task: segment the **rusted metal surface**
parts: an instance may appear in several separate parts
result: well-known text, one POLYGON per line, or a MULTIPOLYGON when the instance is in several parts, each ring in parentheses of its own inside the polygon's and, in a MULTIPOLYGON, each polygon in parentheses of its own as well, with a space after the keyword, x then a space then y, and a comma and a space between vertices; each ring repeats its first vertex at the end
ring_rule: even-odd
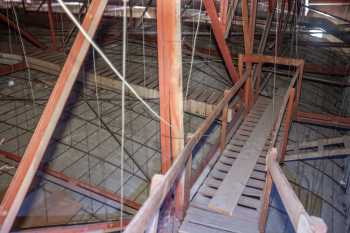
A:
POLYGON ((316 125, 336 127, 347 129, 350 129, 350 118, 348 117, 344 117, 333 115, 317 113, 305 112, 298 111, 296 114, 296 118, 295 121, 303 123, 316 124, 316 125))
MULTIPOLYGON (((97 187, 72 177, 70 177, 61 172, 59 172, 49 168, 44 168, 40 167, 39 170, 45 174, 58 179, 62 181, 68 185, 64 186, 70 189, 75 186, 76 187, 88 191, 88 193, 84 193, 84 195, 89 195, 89 193, 93 193, 108 199, 124 205, 133 209, 137 210, 142 206, 138 202, 131 200, 127 199, 126 197, 122 198, 119 194, 97 187)), ((4 157, 15 162, 19 163, 21 160, 21 156, 11 153, 6 151, 0 150, 0 157, 4 157)), ((77 192, 81 192, 78 188, 77 192)))
POLYGON ((215 4, 213 0, 203 0, 204 4, 208 14, 211 20, 212 27, 214 34, 216 40, 219 48, 224 60, 227 69, 231 78, 234 83, 237 82, 239 78, 234 65, 232 61, 232 57, 229 49, 226 43, 224 35, 224 31, 221 24, 218 16, 217 13, 215 4))
MULTIPOLYGON (((45 152, 59 119, 72 88, 80 70, 82 64, 90 46, 89 42, 85 39, 81 32, 79 33, 71 49, 64 66, 60 74, 46 106, 37 125, 36 129, 25 151, 22 159, 10 184, 2 201, 0 208, 0 216, 1 232, 6 233, 10 231, 13 223, 19 210, 36 172, 38 169, 45 152)), ((93 0, 83 22, 83 27, 89 35, 93 37, 103 14, 107 1, 101 1, 93 0)))
POLYGON ((15 30, 22 35, 25 39, 31 43, 36 47, 43 49, 47 48, 47 46, 41 42, 31 33, 25 30, 21 27, 18 28, 16 23, 4 15, 0 13, 0 22, 2 22, 7 26, 11 27, 14 31, 15 30))

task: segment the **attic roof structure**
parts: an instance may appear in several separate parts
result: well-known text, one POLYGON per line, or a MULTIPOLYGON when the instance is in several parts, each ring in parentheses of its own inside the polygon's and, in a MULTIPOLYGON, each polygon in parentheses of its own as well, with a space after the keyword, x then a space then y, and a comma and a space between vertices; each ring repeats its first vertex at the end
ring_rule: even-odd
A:
POLYGON ((0 8, 0 232, 46 233, 50 232, 203 233, 350 233, 350 63, 350 2, 346 0, 78 0, 1 0, 0 8))

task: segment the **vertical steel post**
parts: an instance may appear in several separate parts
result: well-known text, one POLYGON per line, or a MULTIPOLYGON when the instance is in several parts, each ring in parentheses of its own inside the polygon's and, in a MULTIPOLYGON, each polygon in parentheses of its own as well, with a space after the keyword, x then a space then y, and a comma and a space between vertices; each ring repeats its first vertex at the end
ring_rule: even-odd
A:
MULTIPOLYGON (((160 122, 161 136, 161 155, 162 161, 161 168, 163 175, 170 167, 172 162, 181 151, 184 146, 183 111, 182 64, 181 37, 181 0, 163 1, 165 0, 157 0, 157 31, 158 53, 159 81, 160 103, 160 116, 169 123, 160 122)), ((186 200, 185 181, 186 174, 183 174, 183 177, 181 177, 176 190, 176 214, 180 219, 184 214, 184 200, 186 200)))
POLYGON ((57 49, 57 44, 55 28, 55 20, 53 15, 52 6, 52 0, 48 0, 47 4, 48 10, 48 14, 49 24, 50 32, 51 44, 53 49, 57 49))

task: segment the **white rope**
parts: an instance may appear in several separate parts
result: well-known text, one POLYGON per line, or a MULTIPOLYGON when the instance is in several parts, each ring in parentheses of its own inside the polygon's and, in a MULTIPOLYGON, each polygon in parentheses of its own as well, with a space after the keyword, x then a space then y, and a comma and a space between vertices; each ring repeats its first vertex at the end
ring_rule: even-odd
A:
MULTIPOLYGON (((145 47, 145 32, 144 28, 145 30, 144 22, 144 18, 143 15, 141 19, 142 27, 142 45, 143 61, 143 69, 144 87, 146 86, 146 59, 145 52, 146 54, 145 47)), ((142 0, 142 6, 144 6, 144 0, 142 0)))
MULTIPOLYGON (((121 200, 123 200, 124 196, 124 172, 123 174, 124 168, 124 157, 125 129, 125 82, 123 82, 122 85, 122 106, 121 110, 122 110, 121 122, 122 126, 121 133, 121 182, 121 200)), ((128 0, 123 0, 123 40, 122 51, 123 49, 122 56, 122 74, 125 79, 126 76, 126 58, 127 28, 127 20, 126 11, 128 0)), ((120 220, 122 224, 123 221, 123 210, 124 206, 122 202, 121 204, 121 215, 120 220)))
POLYGON ((189 89, 190 80, 191 80, 193 66, 194 58, 196 47, 197 38, 200 24, 201 15, 202 7, 202 3, 203 1, 201 0, 200 5, 199 13, 198 14, 196 30, 193 43, 192 50, 191 59, 190 68, 187 80, 185 96, 185 101, 187 101, 187 100, 189 89))
MULTIPOLYGON (((11 55, 13 53, 12 44, 12 37, 10 25, 10 23, 8 20, 8 25, 9 41, 9 51, 11 55)), ((10 4, 12 3, 8 2, 7 5, 8 3, 6 10, 7 18, 9 18, 9 8, 11 7, 10 4)))
POLYGON ((33 86, 31 78, 31 71, 29 63, 27 57, 26 51, 21 33, 21 31, 19 25, 17 14, 14 6, 12 4, 12 9, 14 14, 16 25, 18 32, 20 40, 23 53, 25 64, 26 64, 28 81, 30 88, 33 103, 33 107, 34 115, 36 114, 35 100, 35 96, 33 88, 33 86))
POLYGON ((279 5, 279 1, 277 0, 276 3, 277 4, 276 9, 276 21, 277 23, 275 27, 275 42, 274 67, 273 85, 272 96, 272 109, 273 107, 272 113, 272 117, 274 117, 276 109, 274 108, 277 106, 275 106, 276 84, 277 63, 277 57, 278 35, 279 19, 281 12, 278 11, 279 5))
POLYGON ((123 83, 135 96, 152 114, 162 122, 171 127, 175 127, 177 126, 172 126, 169 122, 164 119, 154 110, 147 104, 131 86, 126 80, 124 76, 121 75, 104 53, 99 47, 92 39, 87 33, 85 30, 76 19, 70 11, 62 0, 57 0, 58 2, 66 13, 68 17, 69 17, 79 30, 85 38, 98 53, 112 70, 123 83))

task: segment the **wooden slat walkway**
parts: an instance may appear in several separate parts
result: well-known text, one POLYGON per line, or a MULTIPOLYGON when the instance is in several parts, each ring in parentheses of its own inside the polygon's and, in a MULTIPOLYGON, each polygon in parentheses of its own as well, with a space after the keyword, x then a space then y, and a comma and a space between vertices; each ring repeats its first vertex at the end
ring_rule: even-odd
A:
MULTIPOLYGON (((265 158, 270 138, 270 133, 273 127, 273 119, 272 100, 265 97, 259 97, 253 108, 235 134, 227 145, 224 151, 220 156, 204 181, 192 199, 188 210, 179 232, 184 233, 209 233, 213 232, 218 233, 258 233, 258 221, 260 213, 260 208, 262 204, 263 190, 265 182, 265 158)), ((273 112, 278 112, 278 107, 273 112)), ((279 102, 275 105, 279 106, 279 102)))

